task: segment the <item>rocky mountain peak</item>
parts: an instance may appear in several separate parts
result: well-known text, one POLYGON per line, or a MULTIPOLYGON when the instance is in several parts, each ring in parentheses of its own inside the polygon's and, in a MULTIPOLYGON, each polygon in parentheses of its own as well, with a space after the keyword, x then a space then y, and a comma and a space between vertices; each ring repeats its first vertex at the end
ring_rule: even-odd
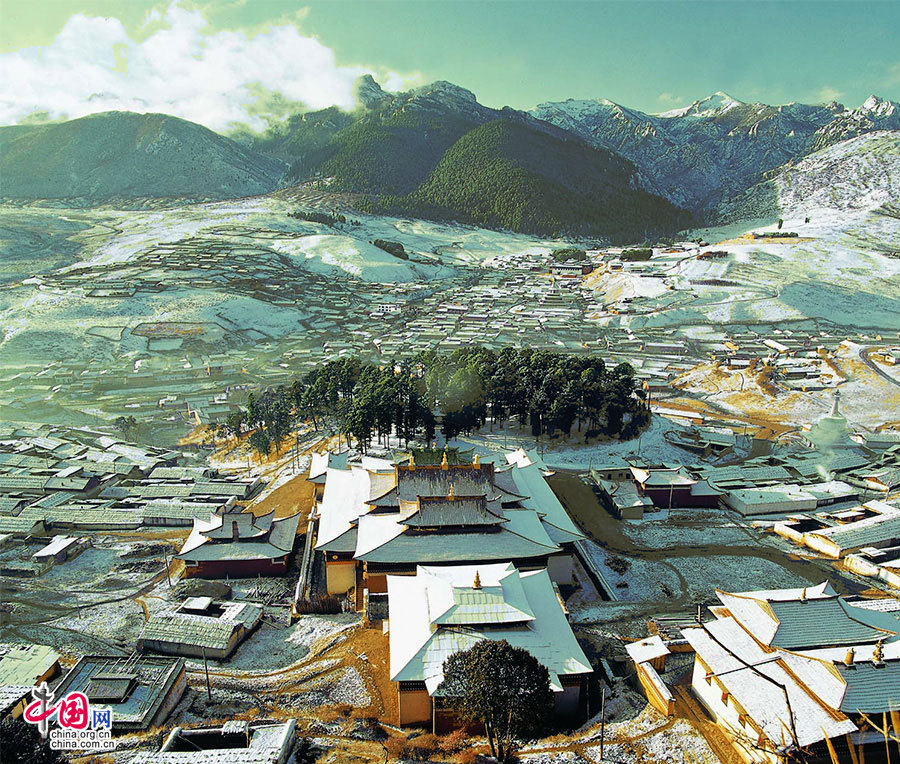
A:
POLYGON ((358 104, 367 108, 375 108, 390 96, 388 95, 375 80, 371 74, 364 74, 355 81, 353 87, 354 99, 358 104))
POLYGON ((447 81, 440 80, 416 89, 412 91, 414 96, 427 96, 452 103, 453 102, 466 102, 472 104, 477 104, 477 100, 474 93, 462 87, 447 81))
POLYGON ((892 115, 898 108, 898 104, 889 100, 882 99, 875 95, 870 95, 864 102, 860 108, 860 110, 871 114, 878 117, 883 117, 892 115))

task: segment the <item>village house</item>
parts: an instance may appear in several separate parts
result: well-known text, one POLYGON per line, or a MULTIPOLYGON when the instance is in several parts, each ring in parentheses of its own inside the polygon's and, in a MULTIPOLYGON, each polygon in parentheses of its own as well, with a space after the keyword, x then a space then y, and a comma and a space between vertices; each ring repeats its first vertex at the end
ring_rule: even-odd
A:
POLYGON ((444 663, 448 657, 485 639, 504 640, 527 651, 548 669, 558 715, 571 721, 579 710, 584 683, 592 670, 570 627, 559 595, 546 569, 519 571, 513 564, 506 562, 482 565, 442 566, 418 566, 414 575, 388 576, 388 633, 390 644, 390 677, 398 689, 398 724, 429 724, 436 733, 445 733, 457 725, 441 693, 444 663))
POLYGON ((92 704, 109 707, 112 711, 112 729, 114 733, 142 731, 162 724, 180 700, 187 686, 185 661, 181 658, 133 655, 129 657, 87 655, 78 660, 55 689, 56 697, 62 697, 70 692, 78 691, 84 693, 92 704))
POLYGON ((158 753, 140 751, 130 760, 130 764, 226 764, 286 764, 296 741, 296 720, 292 719, 286 722, 249 722, 245 720, 229 720, 219 727, 184 728, 179 726, 172 729, 158 753))
POLYGON ((804 546, 831 559, 840 560, 851 572, 876 578, 893 587, 900 589, 900 502, 873 500, 863 504, 839 511, 794 515, 776 524, 774 529, 777 534, 800 546, 804 546))
POLYGON ((33 687, 56 676, 60 672, 59 654, 51 647, 37 644, 0 643, 0 686, 26 686, 33 687))
POLYGON ((223 578, 244 578, 262 575, 284 575, 287 571, 289 558, 293 551, 299 522, 299 514, 276 519, 274 511, 258 517, 237 507, 213 513, 208 520, 195 520, 192 531, 175 558, 185 562, 184 577, 223 578))
POLYGON ((166 612, 152 616, 144 625, 138 638, 137 650, 166 654, 226 660, 260 623, 263 616, 263 606, 255 603, 214 601, 209 597, 202 596, 189 598, 179 606, 166 612))

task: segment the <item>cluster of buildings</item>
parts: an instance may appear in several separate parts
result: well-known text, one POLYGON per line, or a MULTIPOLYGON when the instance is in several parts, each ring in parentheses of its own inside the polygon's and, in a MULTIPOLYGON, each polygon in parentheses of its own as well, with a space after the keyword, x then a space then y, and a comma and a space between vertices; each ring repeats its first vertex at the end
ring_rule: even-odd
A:
POLYGON ((542 274, 525 271, 495 270, 487 266, 479 274, 477 282, 443 290, 424 299, 413 315, 374 341, 378 351, 385 357, 410 357, 429 349, 449 351, 473 343, 497 349, 510 345, 522 344, 526 336, 529 345, 561 352, 582 352, 586 343, 596 339, 596 326, 584 321, 588 301, 579 280, 547 275, 545 262, 542 274))
POLYGON ((841 561, 846 569, 859 575, 869 576, 900 590, 900 498, 889 501, 873 500, 840 510, 792 514, 774 525, 777 534, 797 545, 829 558, 841 561))
POLYGON ((582 686, 592 670, 568 624, 559 585, 571 586, 579 573, 576 544, 583 537, 548 484, 540 464, 525 456, 510 455, 510 464, 501 468, 468 453, 431 449, 413 450, 410 456, 395 463, 364 457, 360 465, 320 456, 309 474, 322 495, 316 506, 315 549, 325 560, 324 590, 330 595, 346 597, 372 621, 382 621, 390 642, 390 675, 398 690, 399 724, 430 723, 436 731, 451 725, 441 693, 442 669, 446 657, 483 639, 504 639, 525 649, 549 669, 560 715, 573 716, 580 710, 582 686))
MULTIPOLYGON (((161 726, 180 702, 187 688, 187 667, 184 659, 136 652, 128 656, 83 655, 64 673, 60 665, 60 655, 48 646, 0 643, 0 718, 20 718, 38 686, 62 676, 52 691, 56 701, 73 692, 83 692, 91 706, 111 711, 111 731, 115 734, 141 733, 161 726)), ((217 727, 174 727, 166 737, 158 752, 142 751, 127 759, 134 764, 287 764, 296 741, 296 719, 285 722, 253 722, 234 720, 217 727)), ((184 608, 193 608, 196 604, 189 601, 184 608)))
MULTIPOLYGON (((727 508, 749 517, 803 513, 835 505, 841 509, 872 494, 886 499, 900 489, 900 442, 886 434, 864 433, 851 439, 846 419, 839 414, 836 402, 831 412, 810 428, 804 436, 808 449, 753 457, 731 464, 648 464, 637 459, 627 460, 619 458, 591 466, 591 476, 603 503, 617 518, 640 519, 644 511, 663 508, 727 508)), ((686 450, 706 456, 718 457, 734 453, 735 434, 708 427, 693 427, 674 434, 669 440, 686 450)))
POLYGON ((192 527, 197 519, 209 522, 256 495, 263 482, 221 475, 207 466, 181 466, 181 454, 163 449, 136 445, 93 431, 40 425, 0 425, 0 574, 35 576, 83 551, 90 542, 80 534, 92 531, 125 531, 145 527, 192 527))
POLYGON ((778 764, 787 760, 851 761, 884 760, 897 737, 896 715, 900 706, 900 599, 852 599, 838 595, 827 582, 815 587, 735 593, 716 591, 720 604, 710 607, 710 616, 682 629, 676 639, 665 639, 658 635, 627 645, 638 681, 655 707, 670 713, 674 687, 667 679, 666 663, 675 654, 688 654, 693 660, 692 670, 685 681, 690 690, 748 764, 778 764))

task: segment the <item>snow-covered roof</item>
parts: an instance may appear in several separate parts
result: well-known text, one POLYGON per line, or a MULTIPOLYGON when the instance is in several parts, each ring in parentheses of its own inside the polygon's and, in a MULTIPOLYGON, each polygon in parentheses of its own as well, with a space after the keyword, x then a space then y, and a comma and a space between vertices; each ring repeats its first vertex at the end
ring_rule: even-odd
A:
POLYGON ((797 746, 806 746, 837 735, 851 733, 857 729, 853 722, 836 710, 844 691, 843 683, 830 664, 816 659, 769 648, 759 644, 731 617, 716 619, 701 627, 687 628, 682 632, 708 670, 735 699, 753 721, 779 750, 797 746), (824 708, 820 699, 832 707, 824 708))
POLYGON ((592 670, 569 625, 559 599, 546 570, 519 572, 509 561, 500 564, 476 566, 469 565, 439 568, 418 566, 416 576, 388 576, 390 640, 390 674, 393 681, 424 681, 432 694, 443 680, 443 664, 448 657, 485 639, 505 640, 514 646, 524 648, 548 669, 553 690, 562 691, 560 675, 588 673, 592 670), (481 589, 474 587, 476 571, 480 579, 481 589))
POLYGON ((370 493, 370 473, 361 467, 353 466, 349 470, 329 468, 326 474, 325 489, 319 511, 319 524, 317 548, 323 548, 352 528, 360 516, 368 512, 369 508, 366 502, 370 493))
POLYGON ((57 535, 44 547, 34 553, 31 557, 36 558, 52 557, 64 551, 73 545, 78 544, 79 539, 75 537, 61 535, 57 535))
POLYGON ((536 449, 527 449, 521 448, 505 454, 505 459, 508 464, 520 467, 526 467, 533 464, 537 466, 542 472, 546 473, 551 472, 542 458, 536 449))
POLYGON ((630 643, 625 646, 626 651, 631 659, 636 663, 646 662, 669 654, 670 650, 666 646, 659 635, 653 635, 645 639, 630 643))
POLYGON ((300 517, 300 513, 276 519, 273 512, 254 518, 250 512, 226 511, 221 513, 213 513, 209 520, 195 519, 190 534, 176 557, 183 560, 198 561, 233 559, 272 559, 282 557, 293 549, 300 517), (239 538, 234 539, 235 527, 239 538))

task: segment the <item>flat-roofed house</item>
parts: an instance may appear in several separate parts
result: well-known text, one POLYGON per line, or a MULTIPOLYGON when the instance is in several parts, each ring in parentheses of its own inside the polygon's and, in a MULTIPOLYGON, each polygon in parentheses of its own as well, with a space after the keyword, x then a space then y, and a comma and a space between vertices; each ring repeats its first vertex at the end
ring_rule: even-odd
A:
POLYGON ((226 660, 260 623, 263 615, 263 605, 246 602, 215 602, 209 597, 192 597, 174 609, 153 616, 145 623, 139 636, 137 646, 139 650, 193 657, 206 657, 218 660, 226 660))
POLYGON ((112 708, 112 732, 136 732, 161 725, 179 702, 187 686, 185 662, 183 658, 156 656, 140 656, 136 654, 129 657, 90 655, 84 656, 68 671, 55 691, 57 699, 75 690, 86 694, 91 703, 112 708))
POLYGON ((442 732, 454 727, 454 716, 446 709, 441 697, 444 663, 450 655, 470 648, 484 639, 504 640, 527 651, 548 669, 559 715, 570 718, 578 712, 583 683, 592 670, 569 625, 559 596, 546 569, 519 572, 509 561, 486 565, 439 566, 418 566, 414 576, 388 576, 390 676, 398 689, 398 724, 430 723, 436 731, 442 732))
POLYGON ((244 720, 231 720, 218 727, 210 728, 189 728, 175 727, 167 738, 159 752, 140 752, 130 759, 130 764, 286 764, 296 741, 296 720, 292 719, 286 722, 248 722, 244 720))
POLYGON ((0 643, 0 686, 9 685, 22 685, 35 686, 56 676, 60 670, 59 653, 50 646, 36 644, 0 643))

